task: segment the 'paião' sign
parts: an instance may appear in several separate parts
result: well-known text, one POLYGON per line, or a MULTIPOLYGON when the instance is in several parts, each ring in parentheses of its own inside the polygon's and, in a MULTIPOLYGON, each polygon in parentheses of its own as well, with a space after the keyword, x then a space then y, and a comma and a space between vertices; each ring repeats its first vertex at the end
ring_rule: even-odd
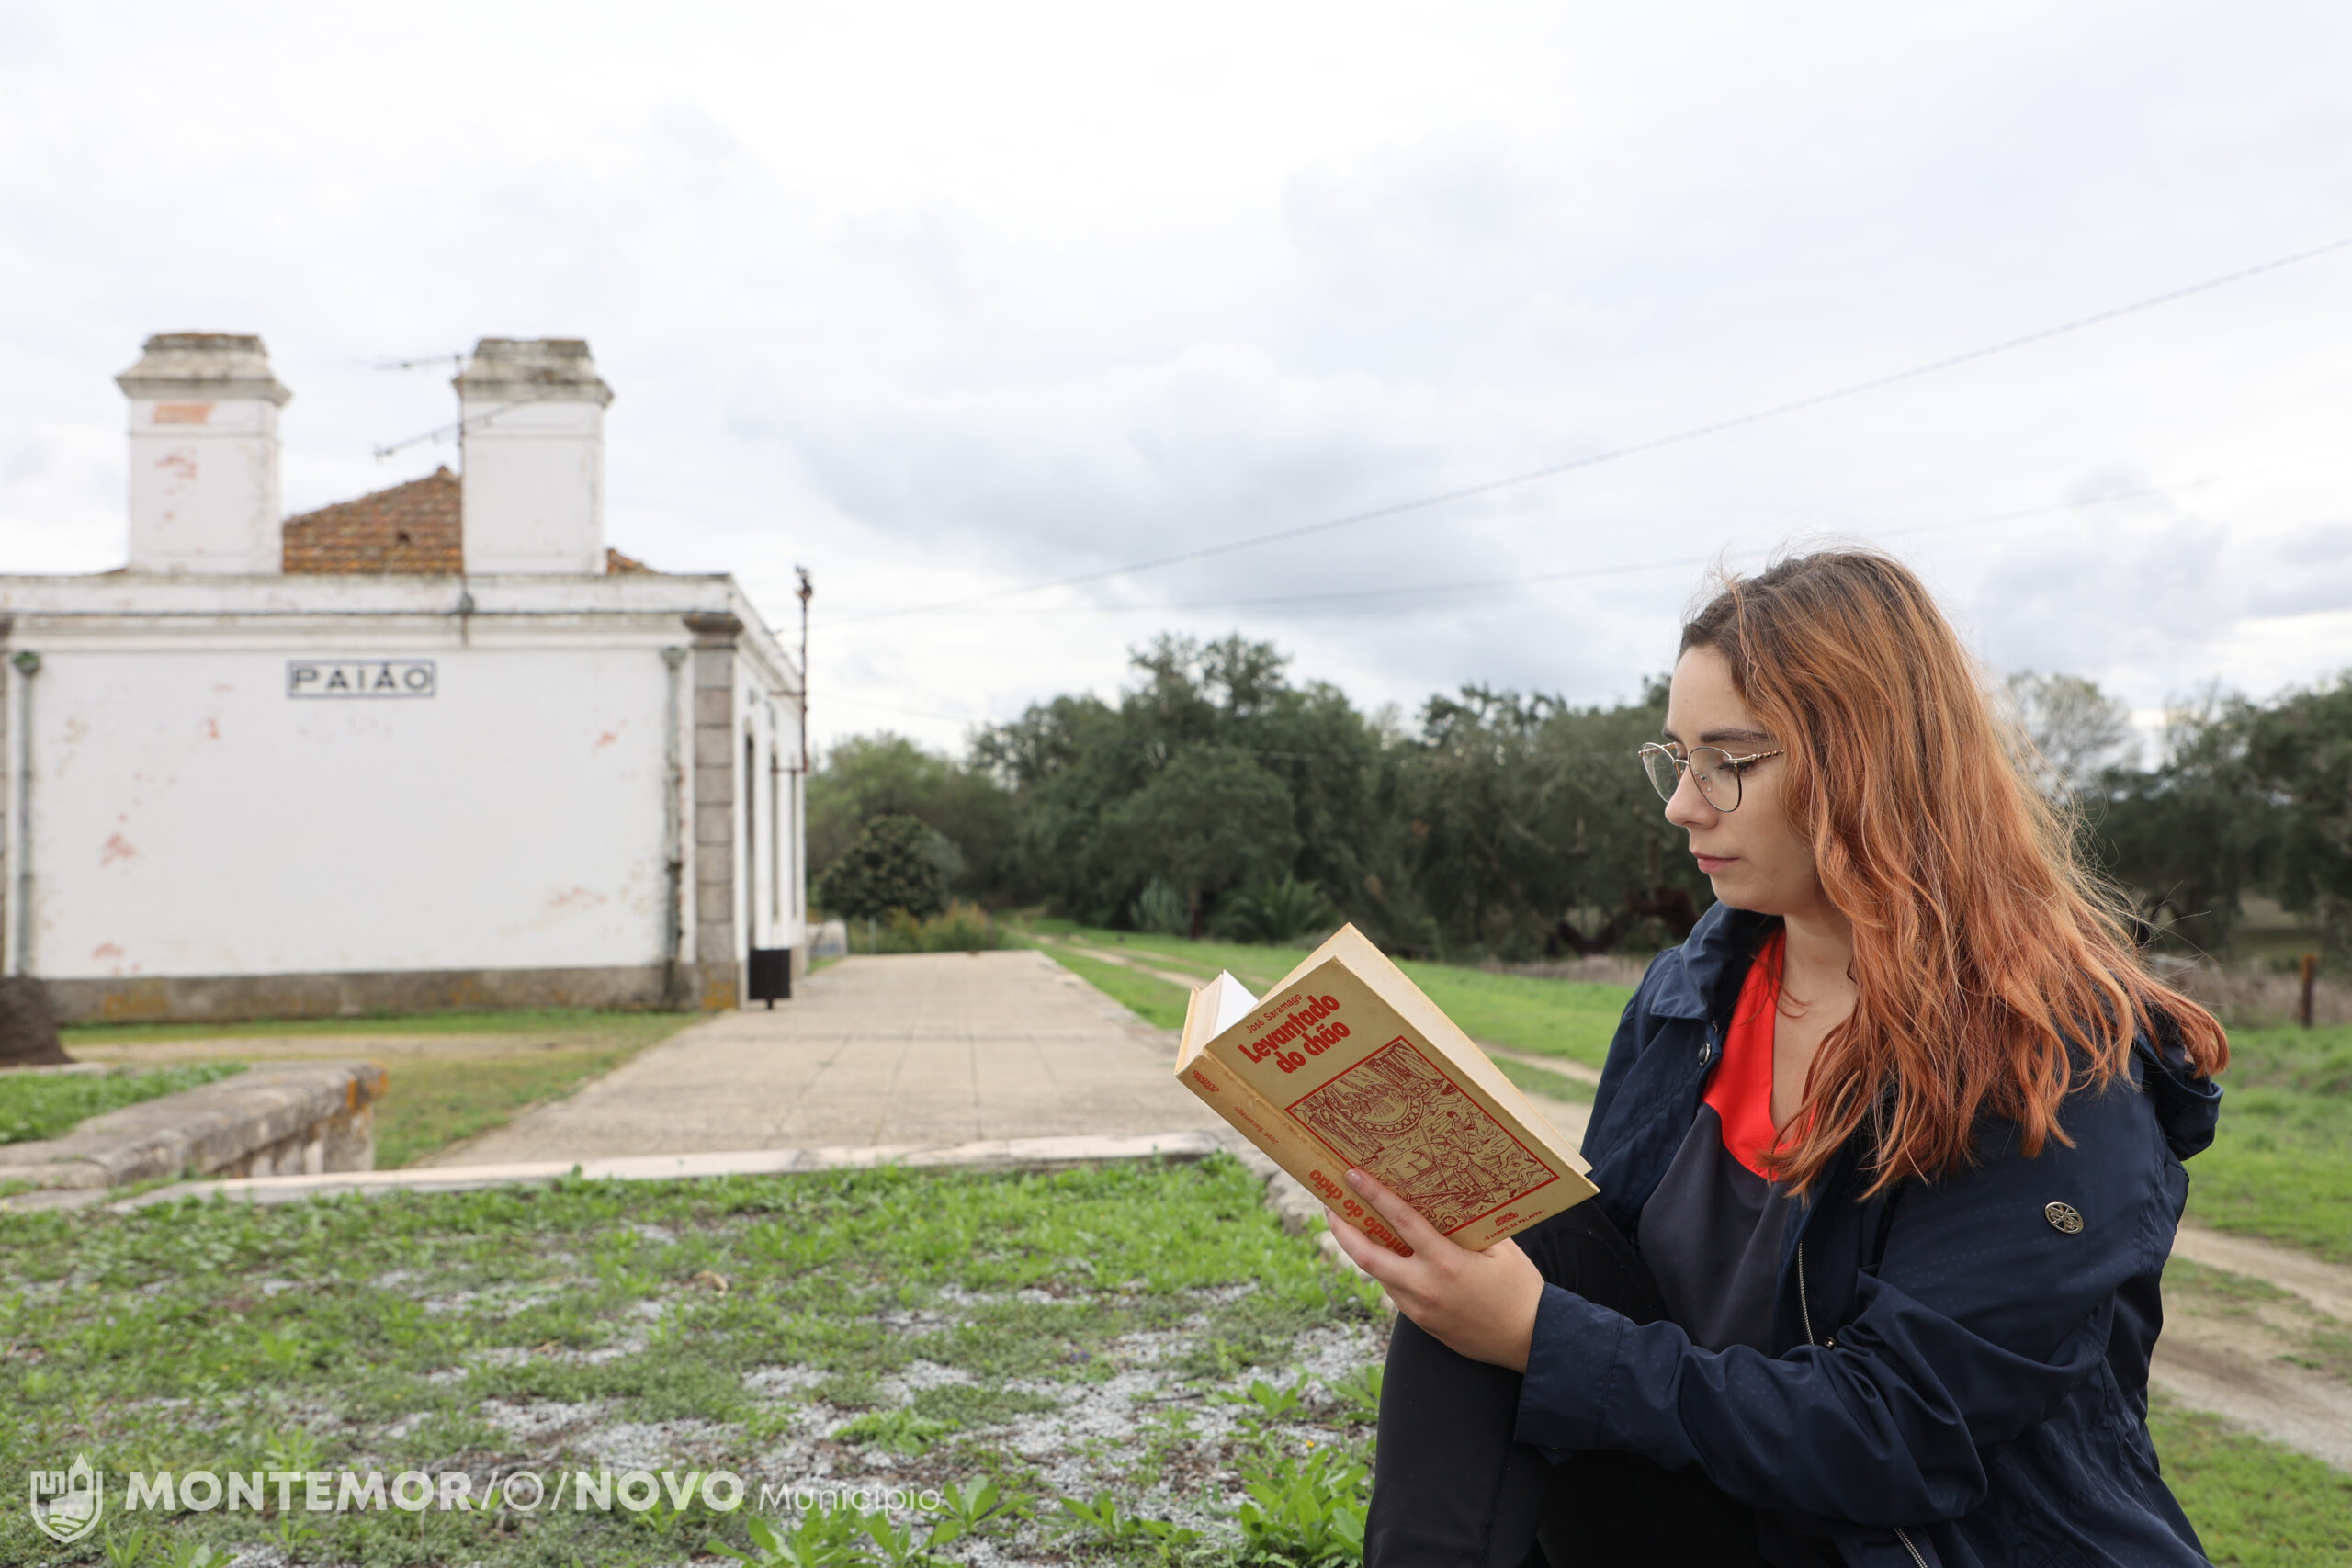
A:
POLYGON ((436 688, 435 665, 432 660, 300 660, 288 661, 288 696, 297 698, 415 698, 435 696, 436 688))

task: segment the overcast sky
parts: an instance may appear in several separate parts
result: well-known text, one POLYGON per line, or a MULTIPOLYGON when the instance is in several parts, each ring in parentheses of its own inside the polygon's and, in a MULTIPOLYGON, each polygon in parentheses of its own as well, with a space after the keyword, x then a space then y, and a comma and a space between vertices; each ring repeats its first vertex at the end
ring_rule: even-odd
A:
POLYGON ((1196 562, 924 615, 883 615, 1312 523, 1640 443, 2004 340, 2352 235, 2352 7, 2321 4, 1644 5, 773 5, 43 6, 5 0, 0 38, 0 571, 103 570, 123 558, 122 370, 155 330, 258 331, 296 398, 285 412, 287 505, 296 512, 428 472, 454 449, 420 444, 380 464, 370 448, 450 419, 446 373, 373 367, 496 336, 586 336, 609 383, 609 540, 660 569, 734 571, 785 631, 796 561, 817 580, 813 704, 819 739, 888 727, 944 747, 1055 692, 1119 687, 1128 649, 1161 629, 1269 637, 1369 706, 1477 682, 1611 702, 1665 667, 1701 561, 1826 535, 1883 539, 1927 572, 1991 664, 2086 673, 2147 713, 2213 679, 2262 694, 2352 665, 2352 249, 1889 389, 1488 495, 1196 562))

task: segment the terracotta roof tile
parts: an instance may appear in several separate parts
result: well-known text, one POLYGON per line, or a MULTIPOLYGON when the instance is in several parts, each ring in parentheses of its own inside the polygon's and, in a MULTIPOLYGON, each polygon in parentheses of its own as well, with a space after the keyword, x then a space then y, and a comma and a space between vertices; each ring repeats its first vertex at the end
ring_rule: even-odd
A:
POLYGON ((424 478, 288 519, 283 529, 282 570, 288 574, 386 574, 457 575, 463 570, 460 489, 458 478, 445 467, 424 478))
MULTIPOLYGON (((288 519, 283 526, 282 570, 287 574, 362 574, 458 575, 463 570, 462 492, 459 478, 444 466, 432 475, 288 519)), ((616 550, 606 550, 607 574, 656 574, 653 569, 616 550)))

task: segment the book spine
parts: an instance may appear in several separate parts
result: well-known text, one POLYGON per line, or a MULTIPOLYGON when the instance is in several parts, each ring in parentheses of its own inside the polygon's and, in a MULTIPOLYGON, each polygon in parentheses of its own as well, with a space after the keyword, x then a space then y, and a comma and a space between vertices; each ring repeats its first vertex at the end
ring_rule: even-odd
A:
POLYGON ((1328 1169, 1334 1162, 1328 1148, 1300 1131, 1294 1118, 1274 1107, 1207 1051, 1203 1053, 1181 1076, 1187 1088, 1330 1209, 1391 1251, 1408 1256, 1411 1251, 1374 1213, 1344 1187, 1344 1169, 1328 1169))

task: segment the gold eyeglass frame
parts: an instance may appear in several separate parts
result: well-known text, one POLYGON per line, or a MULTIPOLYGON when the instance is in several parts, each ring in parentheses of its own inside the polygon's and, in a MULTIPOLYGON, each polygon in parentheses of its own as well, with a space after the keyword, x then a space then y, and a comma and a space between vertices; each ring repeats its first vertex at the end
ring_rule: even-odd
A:
POLYGON ((1702 796, 1713 809, 1727 814, 1736 810, 1744 796, 1744 775, 1747 769, 1763 761, 1787 754, 1786 748, 1744 756, 1734 756, 1719 746, 1705 745, 1693 748, 1687 753, 1677 751, 1673 746, 1660 742, 1645 743, 1636 752, 1645 774, 1663 799, 1670 803, 1682 777, 1688 775, 1698 752, 1711 751, 1723 760, 1721 765, 1734 782, 1735 799, 1727 805, 1717 802, 1702 782, 1696 784, 1702 796), (1653 754, 1666 758, 1675 768, 1675 783, 1672 788, 1661 788, 1647 761, 1653 754))

